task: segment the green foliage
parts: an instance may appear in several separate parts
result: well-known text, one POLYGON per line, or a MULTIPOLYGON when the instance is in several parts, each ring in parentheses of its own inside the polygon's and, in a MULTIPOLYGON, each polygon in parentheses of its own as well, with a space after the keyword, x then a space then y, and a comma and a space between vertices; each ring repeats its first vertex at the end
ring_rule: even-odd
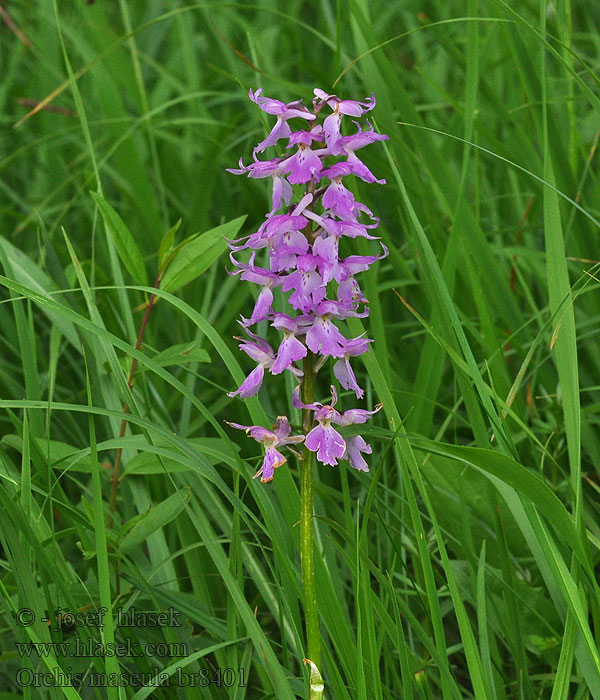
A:
POLYGON ((166 270, 162 282, 161 287, 167 291, 173 292, 199 277, 224 253, 227 248, 225 239, 232 239, 236 237, 246 217, 242 216, 225 224, 214 228, 201 234, 191 236, 174 249, 171 255, 166 256, 162 264, 166 270))
POLYGON ((185 508, 186 504, 189 500, 189 489, 184 493, 176 492, 145 513, 135 517, 132 523, 125 523, 122 528, 126 533, 119 542, 120 553, 126 554, 138 547, 150 536, 176 518, 185 508))
MULTIPOLYGON (((347 334, 367 333, 376 342, 354 369, 367 394, 362 408, 384 402, 366 437, 373 447, 368 475, 342 465, 316 472, 316 565, 322 637, 325 698, 339 700, 600 699, 599 488, 600 424, 598 143, 600 131, 598 16, 592 2, 389 2, 365 0, 279 3, 57 2, 3 2, 0 29, 2 152, 0 175, 0 593, 3 613, 0 697, 48 698, 288 700, 308 697, 310 666, 305 664, 299 557, 297 465, 292 455, 269 486, 254 481, 260 451, 223 422, 272 424, 281 412, 297 421, 281 378, 267 376, 259 396, 244 402, 227 398, 252 366, 236 347, 239 314, 249 315, 256 289, 229 275, 226 240, 256 231, 269 207, 269 182, 229 175, 272 123, 246 98, 250 87, 282 100, 311 99, 314 86, 358 100, 376 92, 375 125, 391 139, 364 153, 369 167, 387 186, 356 184, 361 197, 382 220, 377 232, 391 254, 364 277, 371 316, 348 321, 347 334), (89 612, 107 607, 102 641, 184 645, 178 650, 119 657, 20 654, 16 643, 101 640, 99 628, 87 625, 57 632, 42 619, 57 610, 89 612), (110 672, 170 677, 171 688, 89 687, 89 674, 110 672), (117 626, 118 610, 177 612, 182 626, 117 626), (82 674, 64 685, 23 688, 16 680, 18 671, 82 674), (230 667, 236 682, 182 688, 177 674, 207 678, 230 667), (114 510, 109 505, 117 453, 121 463, 114 510), (33 625, 19 626, 15 613, 25 607, 34 613, 33 625)), ((326 398, 331 377, 325 367, 318 376, 318 399, 326 398)), ((368 254, 369 241, 346 241, 348 254, 368 254)), ((344 409, 356 404, 354 395, 341 394, 344 409)))
POLYGON ((182 219, 180 218, 175 225, 170 228, 165 234, 160 244, 158 254, 158 267, 160 272, 164 271, 169 263, 176 249, 174 244, 175 236, 181 225, 182 219))
POLYGON ((123 221, 118 214, 108 202, 101 195, 91 192, 90 193, 96 203, 103 218, 108 232, 112 238, 120 258, 136 284, 146 285, 148 282, 146 270, 142 256, 138 247, 130 232, 123 221))

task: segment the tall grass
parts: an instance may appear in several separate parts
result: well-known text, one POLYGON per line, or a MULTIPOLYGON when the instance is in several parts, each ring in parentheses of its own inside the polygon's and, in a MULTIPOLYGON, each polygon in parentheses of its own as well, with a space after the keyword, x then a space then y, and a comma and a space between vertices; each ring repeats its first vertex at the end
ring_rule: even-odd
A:
MULTIPOLYGON (((390 140, 366 155, 369 167, 389 184, 360 191, 382 222, 378 232, 391 254, 365 276, 370 318, 348 321, 353 336, 365 330, 375 341, 359 370, 369 405, 384 401, 367 437, 373 446, 369 474, 321 466, 315 483, 318 592, 326 697, 337 700, 600 699, 599 507, 600 424, 598 139, 600 132, 598 11, 592 2, 412 2, 187 2, 101 3, 13 0, 1 12, 0 150, 0 502, 1 698, 224 699, 307 698, 308 676, 300 579, 298 466, 291 458, 269 486, 253 481, 259 452, 225 427, 223 420, 270 425, 279 412, 300 420, 275 382, 266 381, 258 397, 244 402, 226 397, 249 369, 235 349, 236 319, 252 305, 252 289, 227 275, 224 238, 257 230, 269 199, 266 184, 225 173, 265 134, 266 122, 247 98, 248 89, 262 86, 268 96, 309 101, 316 86, 356 100, 376 92, 375 124, 390 140), (137 655, 26 654, 18 644, 74 640, 168 645, 137 655), (170 677, 171 687, 89 687, 97 673, 170 677), (103 629, 90 624, 54 631, 56 610, 87 613, 106 607, 103 629), (173 613, 181 625, 115 625, 130 609, 173 613), (159 276, 172 238, 163 236, 181 219, 172 244, 201 233, 159 276), (111 478, 118 453, 122 467, 114 507, 110 507, 111 478), (156 296, 141 343, 135 344, 152 294, 156 296), (33 624, 24 624, 18 609, 31 609, 33 624)), ((366 254, 362 241, 352 241, 353 253, 366 254)))

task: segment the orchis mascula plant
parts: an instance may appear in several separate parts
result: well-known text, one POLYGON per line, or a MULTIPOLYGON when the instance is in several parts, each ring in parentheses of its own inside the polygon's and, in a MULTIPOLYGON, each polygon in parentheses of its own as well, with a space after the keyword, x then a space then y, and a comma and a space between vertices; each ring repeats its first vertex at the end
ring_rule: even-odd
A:
POLYGON ((356 150, 389 137, 376 133, 368 122, 366 130, 355 120, 356 132, 343 137, 341 127, 343 116, 359 118, 375 107, 375 95, 363 102, 344 100, 315 88, 312 112, 299 100, 287 104, 261 95, 262 89, 249 93, 250 99, 278 120, 267 137, 253 150, 254 162, 228 172, 272 180, 272 208, 257 232, 229 243, 236 274, 261 288, 251 316, 240 321, 247 338, 241 338, 240 348, 258 364, 231 396, 250 397, 259 392, 266 370, 275 375, 290 370, 299 381, 291 399, 294 406, 303 410, 303 434, 291 437, 289 420, 281 415, 274 430, 230 423, 265 445, 265 459, 257 474, 264 483, 272 480, 275 469, 287 461, 276 447, 305 442, 301 461, 301 549, 309 657, 320 666, 320 643, 314 584, 312 526, 312 453, 322 464, 335 465, 340 458, 357 470, 369 471, 363 455, 371 453, 371 448, 360 435, 344 438, 336 428, 364 422, 382 406, 370 411, 354 408, 341 413, 336 409, 337 393, 333 385, 331 405, 314 402, 315 376, 329 356, 334 359, 333 372, 343 389, 354 391, 358 399, 364 395, 349 360, 367 351, 371 340, 363 337, 345 338, 335 321, 368 316, 367 302, 355 277, 388 252, 384 245, 380 255, 339 257, 341 239, 361 237, 379 240, 368 232, 378 226, 379 220, 343 185, 343 178, 353 175, 368 183, 386 183, 376 178, 356 154, 356 150), (281 334, 278 349, 249 329, 264 320, 281 334), (277 143, 284 138, 292 152, 261 162, 256 156, 277 143), (288 293, 289 314, 273 310, 273 289, 288 293), (248 263, 240 262, 236 256, 246 249, 252 250, 248 263), (292 131, 289 121, 304 122, 306 128, 292 131), (295 202, 293 185, 304 186, 295 202), (320 124, 317 118, 325 106, 328 114, 320 124), (265 250, 260 254, 264 267, 256 265, 257 251, 265 250))

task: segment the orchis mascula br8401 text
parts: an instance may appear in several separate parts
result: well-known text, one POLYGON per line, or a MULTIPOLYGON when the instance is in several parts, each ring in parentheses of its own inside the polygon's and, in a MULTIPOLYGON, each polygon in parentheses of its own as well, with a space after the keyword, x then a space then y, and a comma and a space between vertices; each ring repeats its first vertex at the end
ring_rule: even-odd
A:
POLYGON ((367 351, 371 340, 364 337, 346 338, 336 323, 351 317, 368 316, 368 303, 355 276, 388 253, 381 241, 379 255, 340 255, 340 239, 360 237, 380 241, 370 233, 380 222, 344 185, 344 178, 354 176, 368 183, 386 183, 376 178, 355 152, 365 146, 389 137, 376 133, 367 120, 367 128, 355 121, 375 107, 375 95, 364 101, 344 100, 315 88, 312 112, 299 100, 287 104, 264 96, 261 89, 248 95, 264 112, 277 117, 270 134, 254 148, 253 162, 228 172, 272 180, 272 208, 257 232, 229 243, 236 275, 259 286, 259 294, 250 316, 239 321, 247 338, 240 338, 240 348, 257 364, 238 389, 228 396, 253 397, 259 390, 267 370, 275 376, 288 369, 300 382, 293 395, 293 406, 303 409, 303 434, 290 437, 289 419, 281 415, 274 430, 230 423, 265 445, 264 463, 256 475, 267 483, 286 459, 275 447, 304 441, 305 446, 323 464, 336 465, 339 458, 358 470, 369 471, 363 455, 371 453, 371 448, 360 435, 344 438, 335 428, 363 422, 378 410, 351 409, 341 413, 336 409, 337 391, 331 386, 332 404, 323 405, 313 400, 315 376, 328 357, 334 358, 333 372, 342 387, 362 399, 364 392, 357 382, 350 360, 367 351), (281 335, 277 349, 250 329, 264 320, 281 335), (272 307, 276 287, 288 294, 289 313, 276 312, 272 307), (257 155, 284 140, 286 153, 265 161, 258 160, 257 155), (342 136, 343 116, 354 118, 355 132, 342 136), (247 249, 251 251, 248 262, 241 262, 238 257, 247 249), (302 186, 295 202, 293 185, 302 186), (263 266, 256 264, 257 252, 263 266))

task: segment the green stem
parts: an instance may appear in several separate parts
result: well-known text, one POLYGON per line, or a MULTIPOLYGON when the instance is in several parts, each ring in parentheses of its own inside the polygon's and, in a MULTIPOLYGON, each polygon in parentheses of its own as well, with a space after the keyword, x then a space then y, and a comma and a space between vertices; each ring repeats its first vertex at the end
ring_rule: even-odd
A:
MULTIPOLYGON (((307 656, 320 670, 321 662, 321 647, 314 567, 313 484, 313 453, 304 446, 300 461, 301 501, 301 571, 304 596, 304 605, 307 645, 307 656)), ((314 369, 315 355, 309 351, 303 363, 304 375, 302 385, 302 401, 308 405, 314 401, 315 373, 314 369)), ((303 409, 303 431, 305 435, 312 429, 313 419, 313 411, 309 409, 303 409)), ((321 694, 314 694, 311 685, 310 700, 320 698, 321 694)))
MULTIPOLYGON (((109 528, 113 528, 113 513, 115 509, 117 493, 120 480, 120 467, 122 455, 122 447, 118 447, 111 482, 109 505, 110 516, 109 521, 109 528)), ((151 311, 157 300, 157 296, 152 294, 146 306, 145 313, 140 328, 135 348, 137 350, 141 349, 151 311)), ((131 391, 133 388, 138 361, 134 356, 128 378, 128 386, 131 391)), ((124 438, 127 425, 127 417, 122 419, 119 437, 120 439, 124 438)), ((163 273, 159 272, 153 287, 159 290, 163 273)), ((123 413, 128 414, 129 410, 129 406, 126 401, 123 406, 123 413)))

